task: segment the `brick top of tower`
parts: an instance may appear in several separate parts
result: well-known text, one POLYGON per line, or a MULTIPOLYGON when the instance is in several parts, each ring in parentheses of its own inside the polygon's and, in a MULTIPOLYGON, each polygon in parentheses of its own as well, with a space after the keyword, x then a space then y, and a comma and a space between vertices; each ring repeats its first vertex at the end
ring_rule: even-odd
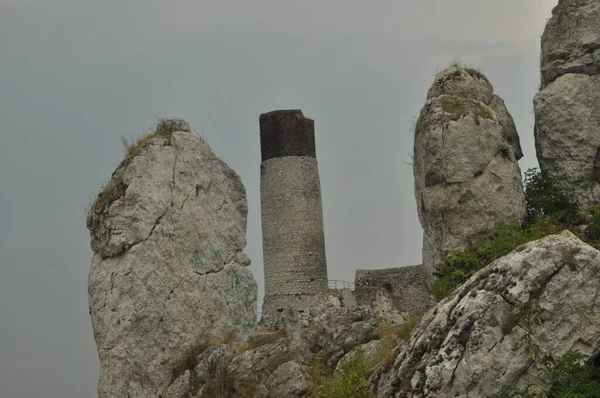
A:
POLYGON ((314 120, 304 117, 302 110, 278 110, 262 114, 259 119, 260 127, 261 153, 262 162, 274 158, 290 156, 303 156, 316 158, 316 154, 314 132, 314 120))

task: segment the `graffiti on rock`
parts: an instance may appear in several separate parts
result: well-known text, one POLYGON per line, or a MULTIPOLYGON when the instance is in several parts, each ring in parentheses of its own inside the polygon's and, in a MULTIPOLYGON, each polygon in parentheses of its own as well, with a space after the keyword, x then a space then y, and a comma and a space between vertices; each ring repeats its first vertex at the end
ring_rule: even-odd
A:
POLYGON ((257 317, 255 304, 257 300, 257 289, 253 282, 246 276, 234 270, 227 273, 227 288, 223 292, 227 305, 234 316, 236 326, 251 327, 255 327, 257 317))

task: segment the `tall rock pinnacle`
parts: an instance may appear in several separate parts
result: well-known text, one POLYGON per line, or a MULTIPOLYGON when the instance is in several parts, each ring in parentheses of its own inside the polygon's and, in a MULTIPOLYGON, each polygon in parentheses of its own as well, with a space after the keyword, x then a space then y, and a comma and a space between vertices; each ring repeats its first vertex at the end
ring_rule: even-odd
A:
POLYGON ((600 0, 560 0, 546 26, 541 43, 541 89, 534 99, 535 125, 535 140, 537 156, 541 170, 567 190, 574 202, 584 211, 600 201, 600 0))
POLYGON ((414 147, 414 163, 415 193, 419 218, 424 231, 423 242, 423 263, 428 283, 432 283, 436 269, 450 251, 464 248, 482 235, 491 231, 497 222, 513 219, 521 220, 525 213, 525 202, 520 171, 517 161, 522 155, 517 132, 514 123, 501 98, 493 94, 493 88, 485 76, 473 69, 454 67, 449 67, 438 74, 428 93, 426 103, 422 109, 416 125, 414 147))

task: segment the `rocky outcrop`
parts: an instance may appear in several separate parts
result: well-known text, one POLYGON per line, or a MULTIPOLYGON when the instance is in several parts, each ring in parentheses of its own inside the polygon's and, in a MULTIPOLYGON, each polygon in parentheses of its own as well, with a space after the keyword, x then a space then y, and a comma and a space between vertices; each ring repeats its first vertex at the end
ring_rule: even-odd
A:
POLYGON ((380 362, 382 355, 382 344, 380 340, 373 340, 369 342, 361 345, 357 347, 340 359, 336 366, 334 374, 341 375, 344 365, 348 363, 353 360, 359 360, 358 350, 361 350, 362 358, 363 360, 373 362, 371 363, 376 363, 380 362))
POLYGON ((572 350, 577 350, 588 357, 597 356, 600 350, 600 304, 597 299, 600 294, 600 252, 579 240, 567 230, 524 245, 482 269, 451 295, 427 313, 418 328, 414 330, 409 341, 398 346, 393 353, 396 359, 393 363, 381 366, 371 378, 370 382, 378 397, 497 397, 503 391, 532 384, 540 391, 547 391, 551 383, 542 373, 539 358, 559 358, 572 350))
POLYGON ((99 397, 124 397, 177 396, 179 390, 186 390, 185 374, 189 382, 194 382, 185 366, 198 346, 216 336, 233 335, 243 336, 246 329, 254 327, 256 319, 257 285, 249 269, 250 260, 242 251, 246 244, 247 207, 245 190, 238 175, 216 156, 199 136, 189 132, 189 126, 183 121, 161 121, 155 133, 142 139, 130 148, 127 156, 90 209, 87 222, 94 252, 89 277, 89 306, 101 367, 98 387, 99 397))
POLYGON ((400 325, 409 319, 408 314, 400 314, 391 307, 391 301, 383 296, 378 298, 373 306, 342 306, 338 298, 334 296, 328 296, 321 305, 304 314, 303 318, 290 319, 285 330, 267 330, 261 323, 246 341, 238 340, 225 344, 217 342, 215 346, 202 348, 189 362, 185 372, 179 372, 180 376, 171 383, 168 389, 176 394, 172 398, 228 396, 277 397, 303 397, 308 396, 312 381, 311 370, 316 357, 323 359, 332 371, 339 362, 347 361, 355 356, 357 347, 361 347, 367 359, 378 359, 380 347, 378 325, 400 325))
POLYGON ((419 219, 424 230, 423 243, 423 264, 427 283, 431 285, 437 267, 449 251, 463 248, 475 239, 491 231, 495 223, 515 218, 521 220, 525 213, 525 202, 520 170, 517 162, 522 156, 518 135, 513 121, 502 100, 494 94, 491 84, 480 72, 469 68, 450 67, 439 73, 429 91, 415 128, 414 162, 415 193, 419 219))
POLYGON ((583 209, 587 209, 600 200, 600 160, 598 156, 600 145, 600 135, 597 130, 600 125, 600 2, 593 0, 561 0, 553 10, 552 17, 548 22, 542 37, 541 48, 541 89, 534 99, 536 151, 541 170, 566 188, 574 201, 583 209))

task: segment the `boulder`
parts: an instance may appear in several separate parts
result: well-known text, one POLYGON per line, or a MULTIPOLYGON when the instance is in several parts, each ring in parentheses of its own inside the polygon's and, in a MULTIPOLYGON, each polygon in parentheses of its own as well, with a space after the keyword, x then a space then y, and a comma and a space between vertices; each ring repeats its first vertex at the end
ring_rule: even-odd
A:
POLYGON ((380 366, 369 380, 378 397, 496 397, 514 387, 521 388, 532 383, 537 391, 547 391, 551 382, 543 375, 541 358, 559 359, 570 351, 576 350, 588 357, 597 356, 600 349, 600 303, 597 299, 600 294, 600 252, 581 241, 567 230, 521 246, 484 268, 426 314, 407 342, 401 344, 393 351, 394 361, 380 366))
POLYGON ((415 194, 419 219, 424 230, 423 243, 423 267, 428 286, 433 282, 436 269, 450 251, 463 248, 476 239, 491 231, 497 222, 524 218, 526 208, 520 170, 517 160, 523 156, 514 122, 502 100, 493 93, 493 88, 484 75, 471 68, 449 67, 438 74, 430 90, 415 127, 414 162, 415 194))
MULTIPOLYGON (((238 175, 213 153, 207 144, 197 135, 189 132, 185 121, 162 121, 154 134, 141 139, 133 146, 89 211, 87 222, 94 252, 89 277, 89 308, 100 361, 99 397, 140 397, 159 396, 176 379, 194 370, 188 366, 207 340, 235 335, 243 336, 256 322, 257 285, 248 267, 250 261, 243 251, 246 244, 247 207, 245 190, 238 175)), ((171 387, 168 394, 173 395, 186 383, 180 382, 179 387, 171 387)))
POLYGON ((600 200, 600 135, 597 130, 600 122, 600 2, 593 0, 561 0, 553 10, 553 16, 548 22, 542 37, 541 56, 541 89, 534 99, 535 124, 534 131, 537 156, 541 170, 563 186, 581 210, 587 210, 600 200))
POLYGON ((289 361, 279 366, 271 375, 267 380, 266 384, 270 392, 276 397, 306 397, 310 388, 310 380, 308 367, 296 361, 289 361))

